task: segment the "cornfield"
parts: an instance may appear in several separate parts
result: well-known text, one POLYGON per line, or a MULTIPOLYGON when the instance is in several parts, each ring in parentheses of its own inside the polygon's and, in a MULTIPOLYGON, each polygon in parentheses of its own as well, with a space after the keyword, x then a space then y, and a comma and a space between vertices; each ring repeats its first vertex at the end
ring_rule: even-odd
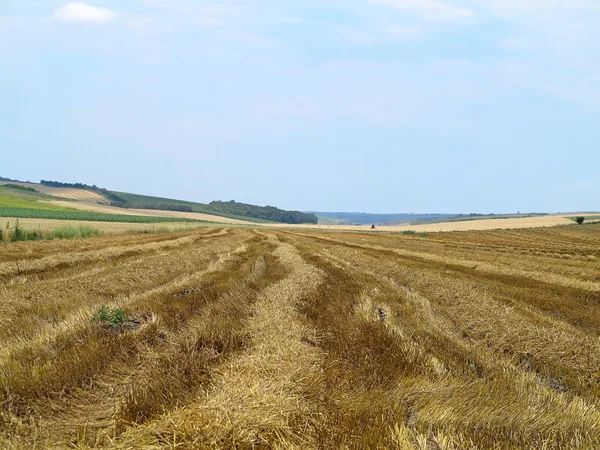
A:
POLYGON ((433 233, 426 236, 289 230, 208 228, 168 234, 109 236, 87 240, 0 244, 0 447, 10 449, 78 448, 135 449, 273 448, 278 449, 600 449, 600 225, 525 230, 433 233), (92 319, 98 311, 123 311, 119 323, 104 323, 92 319))
POLYGON ((183 222, 202 222, 204 221, 187 218, 148 216, 141 216, 121 214, 110 214, 87 211, 66 210, 52 209, 37 209, 4 207, 0 207, 0 217, 9 218, 42 219, 64 220, 77 221, 90 221, 120 223, 141 223, 145 224, 160 223, 183 222))

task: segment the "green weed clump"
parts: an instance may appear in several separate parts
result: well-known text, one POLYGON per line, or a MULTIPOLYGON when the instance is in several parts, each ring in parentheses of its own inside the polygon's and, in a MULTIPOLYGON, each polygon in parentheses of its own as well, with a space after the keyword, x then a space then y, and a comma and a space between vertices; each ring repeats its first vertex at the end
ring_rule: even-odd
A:
POLYGON ((68 226, 64 226, 53 230, 48 237, 48 239, 69 239, 86 238, 97 237, 102 234, 99 230, 89 226, 84 226, 82 225, 78 227, 68 226))
POLYGON ((73 239, 79 236, 77 228, 70 226, 65 226, 54 229, 49 236, 49 238, 54 239, 73 239))
POLYGON ((35 230, 31 231, 25 231, 25 240, 30 241, 36 241, 43 240, 44 236, 41 230, 35 230))
POLYGON ((404 230, 406 231, 401 231, 400 234, 403 235, 416 235, 416 231, 412 230, 404 230))
POLYGON ((28 230, 23 228, 17 219, 13 226, 9 221, 6 225, 6 232, 0 227, 0 242, 4 241, 5 237, 9 242, 34 241, 61 239, 70 239, 98 237, 102 235, 101 231, 92 227, 83 225, 78 227, 68 226, 59 227, 49 232, 44 232, 40 229, 34 230, 28 230))
POLYGON ((83 225, 79 227, 79 235, 80 237, 85 239, 86 238, 98 237, 102 235, 102 232, 99 230, 89 226, 83 226, 83 225))
POLYGON ((105 305, 104 305, 92 317, 91 321, 95 323, 115 325, 113 326, 119 326, 126 322, 127 322, 128 318, 124 310, 120 309, 112 309, 105 305))

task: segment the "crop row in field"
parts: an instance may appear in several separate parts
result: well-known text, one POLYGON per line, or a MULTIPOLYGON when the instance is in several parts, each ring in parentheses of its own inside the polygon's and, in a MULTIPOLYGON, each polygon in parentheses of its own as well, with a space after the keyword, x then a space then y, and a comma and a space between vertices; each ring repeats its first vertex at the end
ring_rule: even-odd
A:
POLYGON ((59 208, 55 210, 45 209, 15 208, 9 207, 0 207, 0 217, 15 218, 48 219, 80 221, 94 221, 103 222, 153 224, 151 223, 202 222, 204 221, 194 219, 150 216, 142 216, 115 214, 107 214, 94 212, 67 210, 63 208, 59 208))
POLYGON ((18 450, 34 448, 161 448, 418 449, 462 450, 573 449, 600 449, 600 225, 572 226, 549 229, 429 234, 426 239, 413 235, 234 229, 204 229, 166 235, 109 236, 87 241, 6 244, 0 256, 0 293, 0 447, 18 450))

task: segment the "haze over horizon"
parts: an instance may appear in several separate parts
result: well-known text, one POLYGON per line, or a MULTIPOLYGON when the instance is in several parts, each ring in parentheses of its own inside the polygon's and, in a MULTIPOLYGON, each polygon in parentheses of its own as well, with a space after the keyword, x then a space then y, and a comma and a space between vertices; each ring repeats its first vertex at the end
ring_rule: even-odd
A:
POLYGON ((305 211, 362 211, 375 213, 546 212, 599 210, 600 187, 598 146, 600 131, 600 2, 589 0, 305 0, 292 3, 269 0, 237 0, 216 2, 143 0, 31 1, 8 0, 0 3, 0 122, 1 176, 38 182, 42 179, 93 184, 113 190, 204 202, 227 200, 305 211))

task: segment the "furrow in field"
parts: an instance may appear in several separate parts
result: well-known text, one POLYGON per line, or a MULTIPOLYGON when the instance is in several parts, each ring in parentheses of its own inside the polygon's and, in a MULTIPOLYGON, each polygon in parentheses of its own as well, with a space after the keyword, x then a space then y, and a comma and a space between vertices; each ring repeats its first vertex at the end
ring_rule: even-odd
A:
POLYGON ((559 394, 540 381, 536 375, 525 371, 463 338, 444 309, 436 306, 417 292, 409 292, 383 278, 377 268, 370 273, 360 266, 360 255, 345 261, 334 256, 332 248, 317 250, 314 242, 294 240, 304 257, 325 271, 327 278, 316 298, 306 304, 306 314, 314 320, 320 332, 325 336, 324 346, 329 355, 325 407, 326 420, 321 433, 322 448, 372 448, 377 444, 384 447, 396 447, 401 440, 409 448, 417 448, 425 442, 434 447, 446 443, 448 448, 515 448, 594 448, 600 441, 596 425, 600 417, 598 409, 580 397, 570 397, 559 394))
MULTIPOLYGON (((60 253, 88 252, 115 246, 125 247, 155 242, 175 240, 181 237, 182 233, 170 233, 168 234, 153 233, 149 234, 135 234, 113 235, 104 236, 97 238, 66 240, 36 241, 18 242, 8 244, 4 246, 3 250, 0 254, 0 263, 9 262, 17 260, 34 260, 60 253)), ((219 229, 213 228, 195 230, 195 233, 208 235, 219 231, 219 229)))
POLYGON ((600 342, 598 336, 600 306, 576 300, 577 291, 562 290, 562 306, 556 301, 547 303, 553 292, 548 284, 542 283, 533 287, 528 283, 521 285, 518 280, 499 280, 489 279, 476 272, 452 271, 445 267, 412 260, 387 258, 376 252, 347 247, 325 245, 329 255, 337 255, 344 263, 365 273, 375 273, 409 292, 416 290, 426 295, 452 322, 457 332, 461 333, 464 339, 476 342, 484 349, 489 349, 536 373, 556 389, 569 391, 569 395, 584 395, 596 404, 600 404, 600 387, 597 382, 599 374, 597 368, 600 364, 600 342), (559 306, 574 309, 559 317, 547 313, 551 310, 560 311, 559 306), (587 320, 583 325, 579 320, 587 320))
MULTIPOLYGON (((33 339, 17 342, 3 352, 0 362, 0 380, 2 403, 7 410, 14 410, 17 415, 26 411, 29 400, 41 396, 56 396, 84 383, 106 367, 109 362, 136 348, 138 340, 156 340, 159 332, 153 317, 159 312, 164 313, 161 323, 176 327, 189 313, 194 304, 183 299, 174 301, 171 292, 191 283, 197 283, 205 273, 216 270, 222 262, 229 259, 234 248, 240 245, 245 235, 241 234, 237 239, 233 239, 227 244, 216 245, 205 249, 204 268, 178 278, 164 286, 151 289, 142 294, 123 299, 122 306, 129 315, 137 319, 139 333, 114 333, 89 321, 93 310, 83 308, 64 322, 33 339), (165 297, 171 299, 165 303, 165 297)), ((187 270, 184 265, 180 270, 187 270)))
POLYGON ((347 241, 328 237, 320 235, 313 235, 297 233, 292 233, 301 236, 312 237, 316 239, 358 248, 389 252, 399 255, 450 266, 469 268, 475 271, 495 275, 506 275, 515 277, 526 278, 540 282, 549 283, 572 288, 576 288, 596 293, 600 291, 600 282, 596 282, 574 279, 570 277, 530 270, 523 270, 507 267, 499 267, 492 264, 478 261, 460 259, 453 257, 420 252, 411 251, 403 249, 385 247, 378 245, 373 245, 347 241))
POLYGON ((215 376, 210 389, 193 404, 175 411, 158 420, 124 435, 121 446, 142 445, 147 448, 172 447, 181 438, 197 448, 213 447, 220 448, 267 446, 271 448, 316 448, 317 444, 314 428, 319 419, 315 407, 308 398, 320 383, 322 352, 310 342, 314 341, 314 332, 305 325, 297 310, 299 302, 322 282, 322 272, 306 263, 291 245, 277 243, 276 256, 289 273, 285 278, 262 293, 253 307, 246 328, 251 345, 246 351, 223 366, 215 376))
POLYGON ((108 261, 114 261, 121 257, 134 255, 152 251, 159 251, 165 249, 181 247, 192 244, 198 240, 205 238, 226 235, 229 230, 225 229, 220 232, 212 234, 187 234, 172 240, 147 243, 124 247, 119 245, 100 249, 92 251, 59 253, 50 255, 37 259, 20 260, 0 263, 0 279, 7 280, 11 277, 29 275, 34 273, 47 271, 55 269, 84 264, 91 262, 108 261))
MULTIPOLYGON (((73 445, 106 445, 118 434, 127 428, 146 421, 170 408, 183 404, 198 395, 198 390, 210 380, 214 366, 244 348, 248 336, 242 324, 259 292, 282 276, 284 270, 269 253, 266 245, 253 243, 240 249, 227 260, 223 260, 204 276, 201 285, 192 291, 186 289, 185 296, 174 301, 189 305, 175 315, 165 296, 154 299, 163 304, 154 306, 163 337, 159 342, 142 342, 137 354, 128 354, 128 361, 117 361, 105 376, 98 377, 91 388, 77 391, 63 399, 54 401, 55 406, 44 405, 44 409, 58 411, 53 414, 45 413, 37 432, 37 439, 54 448, 73 445), (191 305, 195 305, 193 311, 188 310, 191 305), (182 321, 182 315, 190 318, 182 321)), ((144 307, 153 308, 146 300, 144 307)))
POLYGON ((87 315, 89 308, 96 308, 103 304, 119 304, 125 302, 129 296, 141 291, 149 291, 170 282, 182 273, 196 271, 198 265, 208 264, 221 250, 226 250, 244 236, 240 233, 232 237, 223 236, 217 239, 194 241, 182 249, 178 247, 174 249, 168 248, 158 252, 130 257, 125 260, 115 261, 109 265, 102 263, 93 270, 87 270, 80 276, 70 276, 63 279, 53 279, 30 284, 17 284, 3 288, 3 302, 0 306, 0 322, 3 326, 0 330, 2 340, 1 349, 15 340, 27 339, 36 334, 43 335, 45 330, 61 327, 62 322, 70 320, 80 311, 87 315))

